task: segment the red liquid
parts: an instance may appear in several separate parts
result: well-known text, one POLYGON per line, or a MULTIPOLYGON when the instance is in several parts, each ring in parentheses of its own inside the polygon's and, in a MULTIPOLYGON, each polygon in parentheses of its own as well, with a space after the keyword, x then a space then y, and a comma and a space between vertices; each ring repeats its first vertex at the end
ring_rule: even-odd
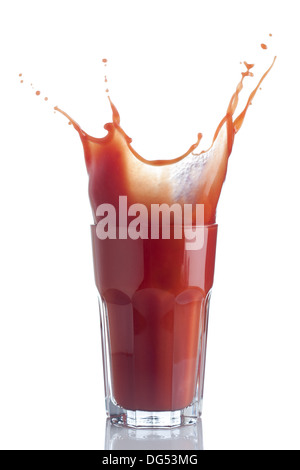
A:
POLYGON ((248 109, 263 80, 273 66, 274 61, 251 94, 243 111, 234 119, 235 113, 245 77, 252 76, 253 65, 245 63, 246 69, 230 101, 226 114, 217 128, 211 148, 205 152, 195 153, 201 139, 200 133, 197 142, 183 155, 172 160, 147 161, 132 148, 130 139, 120 126, 120 117, 112 102, 113 122, 105 125, 108 135, 103 138, 95 138, 88 135, 65 112, 55 108, 68 117, 80 136, 84 149, 85 159, 89 176, 89 193, 95 224, 99 221, 95 212, 100 204, 110 203, 118 210, 119 196, 127 196, 129 206, 135 203, 144 204, 150 214, 150 205, 156 203, 205 204, 205 243, 201 250, 187 251, 184 240, 99 240, 93 227, 93 243, 95 275, 98 290, 107 307, 107 319, 109 328, 113 394, 117 403, 126 409, 155 411, 183 409, 192 403, 204 358, 207 318, 207 305, 213 281, 216 241, 215 214, 235 136, 241 127, 248 109))
POLYGON ((184 240, 140 240, 99 240, 93 228, 93 247, 96 285, 107 306, 110 337, 112 380, 113 395, 117 403, 126 409, 156 411, 184 409, 193 401, 200 370, 200 361, 205 361, 205 346, 207 327, 207 308, 209 300, 209 293, 213 283, 217 226, 206 227, 204 247, 200 250, 186 250, 184 240))
POLYGON ((235 136, 242 126, 246 113, 256 94, 262 82, 274 65, 275 58, 271 66, 262 77, 256 87, 249 96, 247 103, 242 112, 234 119, 234 114, 238 104, 239 94, 242 90, 245 77, 253 76, 252 70, 253 64, 245 63, 246 69, 229 103, 226 114, 219 124, 215 133, 212 144, 209 150, 195 153, 203 134, 198 134, 197 142, 191 146, 185 154, 172 160, 163 160, 149 161, 140 156, 131 146, 132 139, 128 137, 120 125, 120 116, 115 106, 110 100, 113 116, 113 122, 104 126, 108 133, 104 138, 96 138, 86 134, 74 120, 66 113, 57 107, 53 108, 66 116, 80 135, 84 150, 86 164, 89 176, 89 194, 95 222, 97 222, 96 211, 99 205, 105 203, 112 204, 117 210, 119 197, 123 195, 128 197, 128 206, 135 203, 144 204, 150 213, 151 204, 157 203, 201 204, 205 205, 205 225, 214 224, 217 204, 226 175, 228 160, 231 153, 235 136))

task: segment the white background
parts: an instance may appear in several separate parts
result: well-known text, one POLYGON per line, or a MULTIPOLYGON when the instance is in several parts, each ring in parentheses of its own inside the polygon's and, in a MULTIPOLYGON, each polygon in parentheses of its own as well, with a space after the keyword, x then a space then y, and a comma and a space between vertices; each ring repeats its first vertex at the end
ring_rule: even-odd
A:
POLYGON ((104 135, 103 124, 111 118, 105 93, 103 57, 109 58, 107 72, 111 97, 119 109, 123 128, 132 137, 135 149, 147 158, 165 158, 179 156, 195 141, 198 132, 204 132, 203 147, 208 147, 243 70, 241 61, 256 62, 254 78, 249 79, 243 94, 244 100, 277 54, 277 62, 258 94, 236 139, 218 211, 219 235, 215 278, 210 317, 204 407, 202 420, 204 449, 300 449, 300 409, 299 206, 299 37, 297 1, 199 1, 130 1, 11 1, 0 6, 1 63, 0 84, 0 238, 0 449, 104 449, 105 420, 98 310, 93 274, 89 225, 92 221, 87 192, 87 180, 81 144, 77 134, 62 116, 53 113, 53 105, 60 105, 92 135, 104 135), (266 52, 259 47, 262 42, 270 46, 266 52), (19 72, 23 74, 24 83, 20 84, 19 72))

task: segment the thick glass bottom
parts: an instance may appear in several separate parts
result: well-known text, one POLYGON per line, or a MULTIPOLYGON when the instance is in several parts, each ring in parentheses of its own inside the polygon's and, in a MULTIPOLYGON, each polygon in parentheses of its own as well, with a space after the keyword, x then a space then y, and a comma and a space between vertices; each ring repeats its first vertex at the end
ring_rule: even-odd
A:
POLYGON ((105 444, 105 450, 116 450, 114 451, 125 450, 127 451, 132 450, 181 450, 179 451, 203 450, 203 437, 202 422, 200 417, 194 425, 186 426, 180 426, 164 428, 142 427, 134 427, 113 425, 109 419, 106 423, 105 444))
POLYGON ((191 425, 195 424, 201 415, 201 403, 197 402, 182 410, 166 411, 154 411, 132 410, 127 410, 115 404, 110 400, 107 404, 108 416, 112 424, 121 426, 125 426, 135 428, 171 428, 186 425, 191 425))

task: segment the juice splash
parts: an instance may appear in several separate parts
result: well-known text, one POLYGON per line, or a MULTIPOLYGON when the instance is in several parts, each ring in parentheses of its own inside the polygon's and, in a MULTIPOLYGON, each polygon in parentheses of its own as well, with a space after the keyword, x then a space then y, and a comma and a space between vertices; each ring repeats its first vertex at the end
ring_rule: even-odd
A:
POLYGON ((243 88, 244 78, 253 76, 252 69, 254 65, 243 62, 246 68, 231 98, 225 115, 217 127, 211 146, 208 150, 197 153, 202 136, 199 132, 197 140, 184 154, 174 159, 149 161, 145 159, 135 151, 131 144, 133 140, 125 133, 120 124, 120 115, 109 97, 112 114, 112 122, 103 126, 108 132, 104 138, 96 138, 89 135, 66 113, 58 107, 53 108, 67 117, 79 134, 83 145, 86 165, 89 176, 89 194, 95 222, 97 221, 96 211, 99 204, 108 203, 118 207, 118 197, 125 194, 128 198, 128 206, 137 203, 143 204, 149 209, 152 204, 203 204, 205 208, 205 226, 215 223, 216 210, 223 183, 226 176, 228 160, 232 150, 235 136, 243 124, 247 111, 263 81, 275 64, 276 56, 271 65, 261 78, 249 97, 246 105, 243 110, 238 116, 234 117, 239 101, 239 95, 243 88))

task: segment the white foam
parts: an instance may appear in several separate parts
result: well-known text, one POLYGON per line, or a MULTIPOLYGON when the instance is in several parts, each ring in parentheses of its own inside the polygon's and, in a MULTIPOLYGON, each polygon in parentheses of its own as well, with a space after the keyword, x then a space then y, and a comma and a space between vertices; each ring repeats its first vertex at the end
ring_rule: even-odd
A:
POLYGON ((191 153, 186 157, 178 162, 170 166, 169 179, 170 186, 172 187, 172 200, 175 202, 179 202, 183 200, 187 203, 196 203, 195 199, 203 171, 207 163, 214 155, 214 146, 206 152, 198 154, 200 155, 191 153))

